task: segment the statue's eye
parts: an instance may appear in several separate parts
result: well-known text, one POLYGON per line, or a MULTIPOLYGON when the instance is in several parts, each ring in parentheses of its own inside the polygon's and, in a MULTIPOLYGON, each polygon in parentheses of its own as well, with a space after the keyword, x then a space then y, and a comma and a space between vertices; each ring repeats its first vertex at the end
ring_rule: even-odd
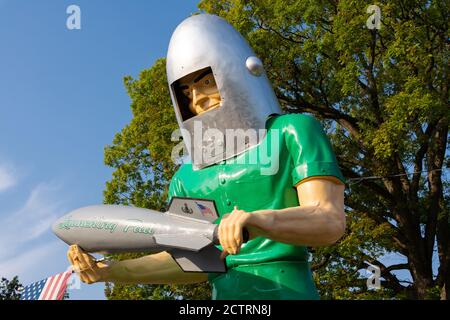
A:
POLYGON ((209 85, 210 84, 210 80, 205 80, 204 84, 205 82, 205 85, 209 85))

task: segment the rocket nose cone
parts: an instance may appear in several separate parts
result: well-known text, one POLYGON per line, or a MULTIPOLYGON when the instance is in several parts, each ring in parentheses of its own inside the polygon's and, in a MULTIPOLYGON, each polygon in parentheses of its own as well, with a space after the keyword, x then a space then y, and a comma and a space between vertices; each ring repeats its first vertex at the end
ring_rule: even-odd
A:
POLYGON ((61 239, 63 238, 62 235, 63 228, 62 224, 64 217, 62 217, 55 221, 52 225, 52 230, 55 235, 59 238, 61 239))

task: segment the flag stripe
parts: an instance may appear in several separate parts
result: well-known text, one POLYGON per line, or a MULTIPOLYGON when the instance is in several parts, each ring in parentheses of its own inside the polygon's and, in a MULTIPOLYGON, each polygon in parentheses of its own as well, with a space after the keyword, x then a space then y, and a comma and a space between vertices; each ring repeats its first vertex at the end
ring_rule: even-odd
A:
POLYGON ((67 284, 69 279, 73 272, 73 270, 68 270, 68 271, 49 277, 48 278, 31 284, 27 286, 22 290, 20 300, 61 300, 64 298, 64 294, 67 288, 67 284))
POLYGON ((53 300, 53 296, 56 288, 58 285, 60 277, 61 279, 62 274, 59 274, 53 278, 53 281, 51 289, 48 293, 46 297, 45 296, 45 300, 53 300))
POLYGON ((60 282, 63 277, 63 273, 59 273, 54 281, 54 284, 52 290, 50 294, 47 298, 47 300, 54 300, 55 298, 55 294, 57 294, 57 291, 60 285, 60 282))
POLYGON ((43 300, 48 300, 52 293, 54 289, 56 282, 56 277, 57 277, 61 274, 57 274, 59 275, 53 276, 52 275, 51 279, 49 287, 44 297, 43 296, 43 300))
POLYGON ((40 296, 39 296, 38 300, 44 300, 44 298, 49 290, 52 282, 53 276, 48 278, 44 287, 42 291, 40 296))
POLYGON ((66 293, 67 285, 68 281, 72 274, 72 271, 69 271, 65 273, 64 278, 61 283, 61 288, 60 286, 59 292, 56 298, 56 300, 62 300, 64 297, 65 291, 66 293))
POLYGON ((68 276, 67 272, 64 272, 59 282, 55 293, 52 298, 54 299, 52 300, 61 300, 57 298, 59 298, 62 292, 64 294, 65 291, 68 278, 67 276, 68 276))

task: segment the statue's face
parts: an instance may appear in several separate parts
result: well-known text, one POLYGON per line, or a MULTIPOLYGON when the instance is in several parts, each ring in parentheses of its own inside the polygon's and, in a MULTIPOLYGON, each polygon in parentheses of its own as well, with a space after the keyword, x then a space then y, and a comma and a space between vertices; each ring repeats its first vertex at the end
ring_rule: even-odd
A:
POLYGON ((221 100, 220 94, 212 72, 208 70, 208 72, 199 74, 197 75, 195 74, 190 77, 185 78, 180 81, 180 88, 185 96, 189 99, 189 107, 190 111, 196 115, 200 114, 204 112, 220 106, 221 100))

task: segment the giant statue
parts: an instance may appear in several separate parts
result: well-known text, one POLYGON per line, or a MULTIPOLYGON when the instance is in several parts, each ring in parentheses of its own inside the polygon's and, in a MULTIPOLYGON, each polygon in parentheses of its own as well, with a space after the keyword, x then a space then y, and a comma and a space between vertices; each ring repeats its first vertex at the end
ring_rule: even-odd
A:
POLYGON ((167 57, 167 77, 176 116, 190 160, 182 164, 171 180, 168 199, 175 197, 214 200, 219 217, 216 221, 219 242, 218 246, 226 263, 227 271, 223 273, 184 272, 171 254, 165 251, 130 260, 106 262, 98 262, 79 245, 71 245, 67 256, 85 283, 108 282, 127 284, 184 284, 211 281, 213 299, 319 299, 308 261, 308 248, 334 244, 345 232, 344 196, 345 182, 330 143, 319 122, 307 114, 283 114, 261 62, 243 37, 226 21, 214 15, 200 14, 187 18, 175 30, 170 41, 167 57), (248 231, 248 241, 243 237, 248 231))

